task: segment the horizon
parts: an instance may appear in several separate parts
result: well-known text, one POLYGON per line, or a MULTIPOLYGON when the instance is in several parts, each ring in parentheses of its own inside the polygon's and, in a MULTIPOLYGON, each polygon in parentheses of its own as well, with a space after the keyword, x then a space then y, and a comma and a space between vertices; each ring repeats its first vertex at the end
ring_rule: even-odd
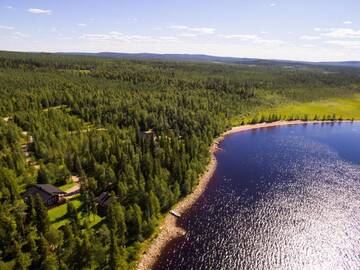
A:
POLYGON ((222 2, 201 0, 194 3, 188 0, 169 3, 162 0, 150 3, 144 0, 118 2, 114 0, 108 0, 106 4, 91 0, 82 0, 74 2, 65 0, 60 4, 53 0, 46 1, 30 0, 25 2, 17 0, 4 0, 0 7, 0 50, 26 52, 63 53, 98 53, 102 52, 123 53, 173 54, 204 55, 225 57, 314 62, 360 61, 360 21, 355 11, 360 9, 360 2, 352 0, 347 0, 336 3, 320 0, 315 3, 311 0, 286 2, 282 0, 271 0, 241 1, 229 0, 222 2))
MULTIPOLYGON (((100 54, 105 54, 109 53, 110 54, 138 55, 144 55, 144 54, 157 56, 155 55, 164 56, 170 55, 179 56, 201 56, 219 58, 233 58, 234 60, 238 59, 251 60, 258 60, 286 62, 303 63, 315 64, 318 63, 337 63, 356 62, 356 63, 360 62, 360 59, 348 60, 329 60, 321 61, 295 60, 287 59, 265 58, 243 57, 229 56, 225 55, 225 56, 197 53, 163 53, 141 52, 132 53, 130 52, 119 52, 107 51, 89 52, 73 51, 65 52, 57 51, 59 52, 37 51, 20 51, 4 50, 0 50, 0 52, 14 53, 45 54, 51 54, 67 56, 91 56, 103 58, 106 58, 106 56, 96 56, 100 54)), ((196 60, 188 60, 190 61, 199 62, 196 60)))

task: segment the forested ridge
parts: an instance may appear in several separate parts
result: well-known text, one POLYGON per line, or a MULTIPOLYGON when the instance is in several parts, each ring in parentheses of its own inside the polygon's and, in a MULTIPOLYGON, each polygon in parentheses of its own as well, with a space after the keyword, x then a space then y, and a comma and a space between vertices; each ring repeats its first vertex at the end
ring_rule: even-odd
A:
POLYGON ((274 107, 294 101, 303 102, 335 97, 347 97, 360 92, 360 69, 325 67, 301 68, 220 64, 106 59, 101 58, 0 52, 0 269, 126 269, 133 267, 144 240, 148 239, 156 229, 161 215, 169 210, 174 203, 191 192, 209 160, 209 146, 216 137, 236 122, 240 123, 242 118, 256 113, 262 109, 274 107), (21 199, 21 193, 33 184, 50 184, 62 188, 72 184, 72 176, 79 177, 81 185, 80 194, 73 197, 64 205, 47 210, 40 198, 36 197, 27 204, 21 199), (104 215, 100 215, 94 199, 105 191, 112 194, 112 202, 104 215))

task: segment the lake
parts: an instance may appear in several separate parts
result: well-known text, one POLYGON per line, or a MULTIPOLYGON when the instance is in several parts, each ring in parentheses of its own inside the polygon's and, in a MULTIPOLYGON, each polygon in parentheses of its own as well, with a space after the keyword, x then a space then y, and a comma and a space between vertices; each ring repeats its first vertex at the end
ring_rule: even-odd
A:
POLYGON ((186 236, 169 243, 155 269, 300 269, 360 269, 360 123, 336 123, 334 124, 312 124, 259 129, 229 135, 218 146, 223 149, 216 153, 218 167, 207 189, 197 202, 178 222, 187 232, 186 236))

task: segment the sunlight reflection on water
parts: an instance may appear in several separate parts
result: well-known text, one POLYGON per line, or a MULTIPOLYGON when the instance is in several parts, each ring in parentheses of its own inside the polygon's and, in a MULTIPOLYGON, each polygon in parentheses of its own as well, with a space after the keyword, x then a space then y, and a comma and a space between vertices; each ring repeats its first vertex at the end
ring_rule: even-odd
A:
MULTIPOLYGON (((182 219, 181 224, 188 232, 185 238, 170 245, 158 265, 156 269, 355 269, 360 269, 360 165, 340 159, 337 151, 327 144, 308 138, 307 132, 299 128, 256 133, 256 135, 244 134, 226 138, 221 147, 226 150, 218 154, 219 165, 215 177, 208 190, 193 209, 182 219), (253 148, 245 148, 248 143, 253 143, 253 148), (234 156, 244 161, 234 160, 234 156)), ((316 130, 321 127, 311 127, 316 130)), ((357 126, 353 129, 359 130, 357 126)))

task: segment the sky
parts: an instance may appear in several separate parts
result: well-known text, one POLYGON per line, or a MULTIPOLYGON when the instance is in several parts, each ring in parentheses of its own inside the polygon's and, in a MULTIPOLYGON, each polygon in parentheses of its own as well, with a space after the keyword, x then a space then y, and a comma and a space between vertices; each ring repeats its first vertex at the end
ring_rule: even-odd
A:
POLYGON ((206 54, 212 55, 270 59, 280 59, 314 61, 329 61, 360 60, 360 0, 354 0, 146 0, 0 0, 0 50, 52 52, 118 52, 137 53, 142 52, 159 53, 206 54))

